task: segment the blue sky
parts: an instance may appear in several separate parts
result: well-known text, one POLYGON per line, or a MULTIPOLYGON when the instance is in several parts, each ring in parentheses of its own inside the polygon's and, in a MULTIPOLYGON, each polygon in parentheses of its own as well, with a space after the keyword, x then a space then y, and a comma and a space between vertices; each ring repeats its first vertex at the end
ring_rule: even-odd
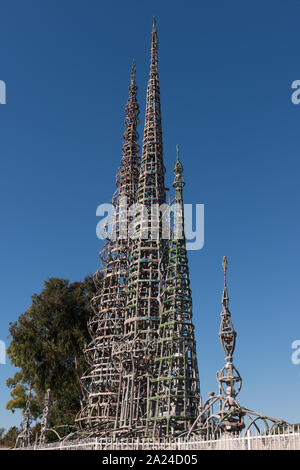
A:
MULTIPOLYGON (((167 168, 167 187, 171 186, 177 142, 180 146, 185 178, 185 203, 205 203, 205 244, 202 250, 189 252, 202 396, 217 388, 215 372, 225 364, 218 338, 223 277, 221 264, 224 253, 229 261, 228 284, 233 322, 238 333, 235 363, 244 380, 239 402, 249 408, 293 422, 300 422, 299 394, 300 367, 291 363, 291 342, 300 338, 299 255, 300 224, 299 219, 299 135, 300 107, 291 103, 291 83, 299 77, 299 24, 300 4, 296 0, 264 2, 258 1, 144 1, 47 0, 3 0, 1 4, 0 55, 0 78, 7 84, 7 105, 0 105, 1 138, 0 143, 1 264, 0 277, 0 338, 8 343, 8 322, 15 320, 29 307, 32 293, 41 291, 43 281, 52 275, 78 281, 97 269, 100 242, 96 237, 96 206, 110 201, 121 154, 124 113, 132 58, 136 60, 141 112, 140 136, 143 129, 145 95, 149 65, 149 50, 152 15, 157 18, 165 164, 167 168)), ((8 363, 0 366, 0 428, 19 423, 21 414, 5 411, 5 404, 10 397, 4 381, 15 372, 8 363)))

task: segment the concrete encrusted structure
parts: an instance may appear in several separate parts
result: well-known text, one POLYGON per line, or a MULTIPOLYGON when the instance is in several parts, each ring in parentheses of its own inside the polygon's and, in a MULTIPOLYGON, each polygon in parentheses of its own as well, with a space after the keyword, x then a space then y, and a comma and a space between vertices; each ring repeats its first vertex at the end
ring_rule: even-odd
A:
POLYGON ((148 431, 155 436, 173 435, 190 429, 197 416, 200 399, 200 389, 194 332, 194 326, 192 320, 192 296, 190 286, 189 272, 184 225, 183 188, 185 184, 182 177, 183 167, 179 159, 179 149, 177 145, 177 159, 174 170, 175 178, 173 185, 176 191, 175 199, 174 223, 168 250, 168 261, 162 293, 162 302, 160 318, 159 333, 154 364, 154 376, 152 380, 148 417, 148 431))
POLYGON ((26 399, 26 406, 24 414, 24 417, 21 424, 21 431, 16 440, 15 448, 16 447, 26 447, 30 446, 32 440, 32 436, 31 425, 33 419, 31 409, 32 394, 31 393, 31 386, 29 386, 29 388, 26 399))
MULTIPOLYGON (((120 189, 115 196, 113 201, 116 208, 116 217, 113 222, 117 237, 108 241, 102 252, 103 268, 94 276, 99 293, 92 301, 96 315, 89 323, 89 330, 93 339, 85 353, 91 368, 82 379, 82 385, 86 392, 85 405, 77 419, 80 429, 99 435, 108 435, 128 432, 136 436, 144 436, 154 432, 175 434, 189 429, 197 414, 200 393, 195 344, 191 312, 191 295, 185 239, 172 240, 171 245, 163 236, 163 216, 171 208, 166 204, 165 171, 163 159, 163 151, 159 79, 158 72, 158 38, 154 19, 151 38, 150 72, 147 93, 144 133, 141 162, 139 166, 136 124, 138 113, 138 106, 130 87, 130 96, 127 107, 126 129, 121 168, 117 180, 120 189), (122 220, 119 207, 121 196, 127 195, 127 205, 136 203, 134 218, 135 237, 131 238, 127 229, 125 239, 119 239, 122 220), (163 331, 167 332, 167 310, 161 306, 171 302, 171 296, 165 293, 172 288, 178 291, 172 305, 179 310, 172 328, 168 331, 172 339, 160 337, 163 331), (153 401, 161 389, 156 393, 156 383, 166 383, 162 375, 167 371, 173 374, 176 368, 182 374, 170 380, 169 385, 165 385, 165 395, 160 403, 155 402, 156 412, 153 408, 153 401), (164 360, 158 370, 156 366, 162 359, 163 351, 158 349, 162 343, 168 349, 178 334, 182 335, 182 341, 173 347, 173 355, 167 364, 164 360), (166 426, 162 420, 159 428, 149 426, 153 412, 155 419, 162 413, 166 418, 166 426), (165 289, 165 275, 172 276, 173 288, 169 280, 165 289), (126 153, 130 148, 130 159, 126 153), (133 132, 128 133, 128 126, 133 132)), ((175 167, 175 200, 183 211, 182 189, 184 184, 181 177, 182 165, 178 160, 175 167)), ((135 87, 133 71, 131 87, 135 87)), ((183 228, 183 212, 180 224, 183 228)))
POLYGON ((163 152, 160 101, 160 90, 158 74, 158 44, 156 28, 154 20, 152 33, 150 72, 148 86, 142 155, 137 192, 136 230, 137 236, 133 245, 128 273, 127 296, 127 303, 125 315, 123 340, 116 351, 116 355, 122 365, 121 408, 119 423, 119 429, 130 430, 136 434, 143 434, 145 430, 153 367, 159 321, 159 299, 160 265, 163 261, 165 241, 161 237, 161 213, 157 216, 156 227, 153 227, 153 218, 145 216, 143 209, 147 209, 149 216, 153 207, 165 203, 165 197, 163 152), (152 230, 156 230, 154 237, 152 230))
MULTIPOLYGON (((172 437, 195 433, 214 437, 218 432, 239 432, 245 429, 245 417, 254 416, 250 422, 256 423, 258 417, 267 420, 264 416, 253 412, 245 413, 236 400, 241 384, 241 378, 232 362, 236 335, 231 319, 226 279, 223 290, 220 338, 226 357, 226 366, 218 373, 219 395, 212 394, 203 406, 201 399, 192 313, 192 301, 184 229, 182 165, 178 156, 175 168, 175 207, 172 236, 170 240, 166 239, 163 226, 164 216, 170 209, 171 204, 166 204, 165 172, 163 152, 159 77, 158 72, 158 38, 154 19, 152 28, 150 70, 147 94, 142 154, 140 164, 138 156, 137 131, 138 109, 133 68, 128 104, 126 108, 126 128, 121 169, 117 177, 118 190, 113 200, 117 216, 112 222, 117 237, 108 241, 101 254, 104 268, 94 275, 99 294, 93 300, 95 316, 89 323, 89 330, 93 339, 86 351, 86 356, 91 368, 83 378, 82 383, 86 392, 85 405, 77 419, 80 430, 86 430, 91 436, 172 437), (135 210, 128 222, 134 222, 134 238, 127 230, 125 238, 120 237, 122 223, 121 198, 124 194, 128 199, 128 205, 135 203, 135 210), (219 404, 218 414, 214 410, 215 402, 219 404)), ((226 275, 227 263, 225 258, 223 271, 226 275)), ((273 419, 273 424, 281 421, 273 419)))
POLYGON ((233 363, 233 355, 235 350, 237 333, 234 328, 229 307, 229 299, 226 274, 227 274, 228 264, 226 257, 223 257, 224 283, 222 298, 221 325, 220 323, 219 337, 223 351, 225 355, 225 365, 216 375, 219 387, 218 395, 211 391, 209 397, 205 403, 199 407, 198 415, 187 435, 197 434, 207 439, 219 439, 222 434, 239 436, 245 435, 254 430, 262 435, 268 434, 280 429, 280 427, 289 426, 286 422, 280 419, 271 417, 255 411, 246 408, 240 405, 237 398, 242 386, 242 379, 240 374, 233 363))
MULTIPOLYGON (((115 212, 109 226, 114 236, 109 238, 100 253, 101 267, 94 277, 97 293, 92 302, 95 315, 87 323, 92 340, 84 350, 89 369, 82 378, 83 406, 76 419, 77 430, 62 439, 55 430, 51 429, 68 449, 67 440, 76 440, 74 447, 108 448, 112 446, 150 445, 151 441, 163 446, 167 438, 171 449, 176 439, 181 439, 188 449, 193 440, 200 449, 204 438, 209 449, 209 442, 225 437, 239 435, 253 427, 260 433, 259 420, 265 425, 265 430, 272 432, 284 422, 241 407, 236 399, 243 380, 233 364, 236 336, 229 309, 229 299, 226 281, 227 259, 223 259, 224 279, 220 332, 219 336, 226 360, 225 366, 217 374, 219 389, 218 395, 211 393, 207 401, 202 405, 192 313, 192 297, 184 226, 183 181, 183 170, 177 147, 177 159, 174 170, 175 206, 170 239, 165 238, 163 223, 173 206, 166 204, 165 171, 163 153, 160 94, 158 71, 158 38, 154 19, 152 28, 150 70, 147 94, 142 156, 140 161, 137 129, 139 113, 134 62, 132 67, 128 101, 125 110, 125 128, 121 164, 116 179, 117 189, 112 200, 115 212), (127 228, 134 221, 134 238, 127 228), (127 208, 134 204, 136 211, 128 213, 127 208)), ((30 446, 30 395, 19 445, 30 446)), ((40 439, 40 447, 45 446, 48 427, 49 398, 46 394, 43 424, 40 439)))
POLYGON ((49 414, 51 403, 51 399, 50 394, 51 390, 49 388, 46 392, 44 399, 43 419, 42 422, 41 431, 39 440, 39 444, 42 445, 46 443, 47 436, 47 432, 49 429, 49 414))
POLYGON ((82 387, 85 392, 84 405, 76 420, 77 427, 92 433, 109 433, 117 426, 120 403, 121 363, 114 358, 112 353, 114 345, 122 339, 123 333, 126 298, 125 290, 128 271, 128 266, 132 242, 123 226, 123 207, 126 202, 129 206, 134 202, 137 189, 139 169, 138 123, 139 109, 137 98, 137 86, 135 80, 135 63, 132 67, 128 101, 125 110, 125 128, 121 164, 116 180, 117 188, 112 200, 115 212, 110 228, 114 236, 109 238, 100 254, 102 266, 95 274, 94 279, 98 294, 92 299, 92 304, 95 315, 88 323, 88 327, 92 340, 85 350, 85 356, 90 368, 82 378, 82 387))

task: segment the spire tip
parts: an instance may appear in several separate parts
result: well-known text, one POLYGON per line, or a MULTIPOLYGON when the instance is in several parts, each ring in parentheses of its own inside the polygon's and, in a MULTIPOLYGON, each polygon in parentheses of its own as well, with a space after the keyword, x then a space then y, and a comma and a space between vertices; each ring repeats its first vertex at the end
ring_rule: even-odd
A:
POLYGON ((133 76, 135 75, 136 69, 136 64, 134 59, 132 60, 131 75, 133 76))
POLYGON ((153 44, 156 43, 156 45, 158 40, 157 36, 156 23, 156 19, 153 15, 152 26, 153 24, 152 31, 152 40, 153 44))
POLYGON ((228 262, 226 256, 225 257, 224 255, 222 264, 224 272, 224 276, 226 276, 226 272, 228 267, 228 262))
POLYGON ((174 188, 180 188, 182 189, 184 187, 185 183, 182 177, 183 170, 183 166, 179 159, 179 146, 177 143, 176 147, 177 151, 177 155, 176 162, 174 168, 175 179, 173 185, 174 188))

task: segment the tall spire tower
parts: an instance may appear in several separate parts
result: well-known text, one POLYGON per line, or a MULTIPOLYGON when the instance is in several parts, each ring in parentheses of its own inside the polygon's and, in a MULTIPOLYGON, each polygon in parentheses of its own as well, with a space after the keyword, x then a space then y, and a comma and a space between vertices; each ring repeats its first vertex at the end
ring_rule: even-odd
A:
POLYGON ((97 294, 92 300, 92 304, 95 315, 88 323, 88 327, 92 340, 85 350, 85 356, 90 368, 82 378, 82 387, 85 393, 84 405, 76 420, 79 428, 98 434, 110 432, 116 427, 119 408, 119 397, 121 378, 120 366, 113 356, 115 344, 119 342, 123 335, 124 329, 124 312, 126 304, 125 288, 127 280, 129 258, 132 247, 132 241, 124 227, 124 204, 131 205, 135 200, 138 182, 139 166, 139 153, 137 125, 138 125, 139 108, 137 100, 137 86, 135 80, 135 66, 133 62, 132 66, 128 100, 125 110, 125 128, 121 164, 116 179, 117 189, 112 200, 115 211, 111 226, 114 236, 107 241, 100 253, 102 268, 97 271, 94 277, 95 284, 97 288, 97 294))
POLYGON ((146 206, 150 206, 155 203, 161 204, 165 202, 165 193, 164 180, 165 168, 163 162, 163 149, 162 134, 161 115, 160 92, 160 88, 158 72, 158 41, 155 17, 153 21, 151 48, 150 71, 147 91, 147 95, 145 121, 142 156, 138 189, 138 195, 137 200, 146 206))
POLYGON ((159 267, 163 260, 165 242, 161 237, 161 212, 156 218, 150 215, 155 206, 165 203, 165 195, 162 132, 161 119, 160 92, 158 73, 158 41, 155 20, 153 20, 151 47, 150 74, 148 83, 145 121, 142 156, 137 193, 136 230, 136 237, 130 262, 127 292, 127 304, 125 318, 123 343, 119 346, 123 353, 119 355, 123 370, 123 382, 121 395, 122 405, 120 417, 120 428, 143 434, 146 424, 147 413, 153 369, 152 369, 159 322, 159 286, 160 276, 159 267), (147 209, 149 216, 145 218, 143 209, 147 209), (155 234, 153 228, 157 230, 155 234))
POLYGON ((196 418, 200 397, 200 389, 194 332, 194 326, 192 320, 192 300, 189 276, 189 271, 184 226, 183 188, 185 184, 182 177, 183 168, 179 158, 179 150, 177 145, 177 159, 174 170, 175 178, 173 185, 175 189, 175 206, 173 231, 169 246, 169 258, 165 282, 162 294, 162 310, 159 328, 160 335, 157 345, 155 364, 155 376, 152 381, 150 405, 148 423, 148 428, 153 430, 153 435, 164 436, 177 434, 190 429, 196 418))

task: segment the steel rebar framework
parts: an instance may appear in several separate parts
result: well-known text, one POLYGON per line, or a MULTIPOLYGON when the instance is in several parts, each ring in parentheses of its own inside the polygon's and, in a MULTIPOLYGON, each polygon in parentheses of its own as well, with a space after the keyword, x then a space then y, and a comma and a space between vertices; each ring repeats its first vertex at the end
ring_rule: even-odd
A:
POLYGON ((15 447, 26 447, 30 446, 32 439, 32 433, 31 428, 32 418, 31 405, 32 397, 31 390, 31 386, 30 384, 26 399, 26 406, 24 414, 24 417, 21 424, 21 431, 19 435, 17 437, 15 447))
POLYGON ((233 355, 235 348, 237 334, 233 326, 229 309, 229 300, 226 277, 228 265, 225 255, 223 259, 224 281, 224 285, 222 297, 222 302, 221 321, 219 335, 222 348, 225 354, 225 365, 216 375, 219 386, 219 391, 218 396, 211 392, 206 402, 199 407, 199 414, 188 434, 194 433, 199 434, 208 439, 215 439, 219 437, 221 433, 237 435, 246 434, 249 430, 253 428, 260 434, 271 432, 274 428, 288 424, 280 419, 270 417, 243 407, 238 403, 237 398, 242 386, 242 379, 239 372, 233 364, 233 355))
MULTIPOLYGON (((115 443, 122 434, 130 444, 146 441, 160 442, 161 438, 171 438, 170 443, 182 438, 188 443, 191 436, 212 440, 229 435, 241 436, 253 427, 258 433, 278 431, 285 422, 242 407, 237 400, 242 384, 242 379, 233 362, 237 334, 232 323, 226 277, 228 262, 223 257, 224 283, 219 337, 225 356, 225 365, 217 374, 219 389, 217 396, 212 391, 206 402, 202 405, 192 310, 192 299, 184 224, 183 188, 185 184, 182 176, 183 170, 177 145, 177 159, 174 170, 175 206, 171 236, 168 242, 163 224, 166 212, 170 228, 171 204, 166 205, 165 170, 163 159, 163 148, 159 78, 158 73, 158 40, 155 21, 153 19, 149 81, 148 81, 142 157, 140 162, 137 127, 140 120, 134 62, 132 66, 128 100, 125 109, 125 128, 123 139, 121 164, 116 176, 116 190, 112 200, 115 213, 107 225, 108 238, 100 254, 101 268, 93 275, 98 294, 91 300, 94 314, 87 324, 92 341, 83 349, 89 368, 80 380, 83 393, 81 410, 76 418, 76 429, 65 436, 65 425, 59 426, 64 432, 49 427, 50 389, 45 393, 43 418, 39 440, 40 448, 46 445, 48 433, 52 432, 62 444, 66 445, 68 441, 100 436, 99 441, 115 443)), ((31 387, 29 387, 24 418, 15 447, 29 447, 32 440, 31 387)))
POLYGON ((43 419, 42 422, 41 431, 39 440, 39 444, 42 445, 46 443, 47 436, 47 432, 49 427, 48 419, 49 421, 49 414, 51 403, 50 393, 50 389, 47 389, 44 399, 43 419))
POLYGON ((89 431, 95 434, 110 432, 117 427, 120 408, 120 395, 121 373, 120 364, 112 354, 114 346, 122 339, 124 324, 124 314, 126 303, 126 297, 125 290, 131 246, 131 241, 124 220, 127 216, 125 205, 132 205, 135 201, 138 181, 139 167, 139 152, 137 127, 138 123, 139 108, 137 100, 137 86, 135 80, 135 63, 132 67, 128 101, 125 110, 125 129, 121 163, 116 179, 117 189, 112 200, 115 212, 110 228, 111 236, 100 253, 100 259, 102 266, 95 274, 94 279, 98 294, 92 299, 92 304, 95 315, 88 323, 88 329, 92 339, 91 343, 85 348, 85 356, 90 368, 82 378, 82 385, 86 395, 84 399, 84 406, 78 416, 76 422, 80 429, 89 431))
POLYGON ((123 340, 116 351, 116 356, 122 365, 122 372, 120 428, 138 434, 144 433, 146 424, 147 412, 150 395, 150 388, 153 372, 153 365, 159 321, 159 285, 160 279, 159 266, 163 262, 164 242, 161 238, 161 214, 158 215, 156 228, 153 224, 153 217, 144 217, 144 208, 150 213, 153 206, 165 203, 164 172, 160 98, 160 90, 158 74, 158 42, 155 21, 153 21, 151 48, 150 74, 148 84, 142 156, 137 194, 136 229, 137 236, 133 246, 130 262, 127 289, 127 304, 125 313, 124 332, 123 340), (156 233, 153 237, 154 229, 156 233))
POLYGON ((168 265, 166 271, 166 277, 163 288, 159 331, 154 368, 154 377, 152 381, 151 394, 149 406, 148 429, 152 431, 153 435, 162 436, 174 435, 190 429, 197 416, 200 396, 200 389, 194 332, 194 326, 192 320, 192 298, 190 286, 189 272, 184 225, 183 188, 185 184, 182 177, 183 168, 179 158, 179 150, 177 145, 177 160, 174 168, 175 178, 173 186, 176 191, 173 229, 169 247, 168 265))

